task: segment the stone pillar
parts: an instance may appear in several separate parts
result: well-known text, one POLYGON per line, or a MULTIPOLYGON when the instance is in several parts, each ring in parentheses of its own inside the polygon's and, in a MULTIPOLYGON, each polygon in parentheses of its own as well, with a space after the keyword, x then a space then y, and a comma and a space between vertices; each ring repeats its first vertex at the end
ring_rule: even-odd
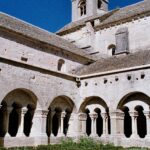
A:
POLYGON ((74 137, 74 131, 75 133, 74 129, 75 131, 73 124, 74 126, 74 121, 73 123, 74 119, 74 115, 72 113, 69 120, 69 121, 68 125, 69 123, 67 135, 69 137, 74 137))
POLYGON ((90 113, 91 123, 91 135, 89 136, 94 137, 98 137, 96 127, 96 120, 98 117, 97 113, 93 112, 94 113, 90 113))
POLYGON ((129 112, 130 115, 132 120, 132 133, 131 138, 139 138, 139 136, 137 130, 137 122, 138 112, 136 111, 132 112, 129 112))
POLYGON ((77 20, 78 18, 78 8, 77 1, 76 0, 72 0, 72 22, 77 20))
POLYGON ((103 121, 103 132, 102 137, 104 137, 108 135, 108 118, 107 113, 103 113, 101 114, 103 121))
POLYGON ((111 126, 111 136, 115 138, 115 137, 119 136, 120 137, 124 137, 124 114, 121 110, 117 110, 113 112, 110 112, 111 126))
POLYGON ((97 1, 95 0, 87 0, 87 7, 86 8, 87 12, 87 16, 92 16, 96 14, 97 10, 97 1))
POLYGON ((9 126, 9 117, 11 112, 13 108, 11 107, 7 107, 7 112, 6 119, 7 117, 6 124, 6 133, 5 137, 10 137, 9 132, 8 134, 9 126))
POLYGON ((150 140, 150 112, 148 111, 146 112, 144 112, 144 113, 146 117, 146 121, 147 133, 146 138, 149 138, 150 140))
POLYGON ((86 113, 80 113, 79 115, 79 119, 80 123, 79 130, 80 133, 78 134, 81 136, 87 136, 86 131, 86 123, 87 117, 86 113))
POLYGON ((33 137, 37 137, 42 136, 47 137, 46 130, 46 122, 48 111, 49 110, 35 110, 33 120, 33 124, 31 130, 30 136, 33 137))
POLYGON ((18 132, 17 137, 21 136, 25 136, 24 131, 24 117, 27 111, 27 108, 22 108, 21 113, 21 117, 20 124, 18 132))
POLYGON ((60 119, 60 123, 59 128, 60 128, 58 133, 58 137, 62 137, 65 136, 64 133, 64 119, 66 115, 66 112, 64 110, 62 113, 61 111, 60 119))

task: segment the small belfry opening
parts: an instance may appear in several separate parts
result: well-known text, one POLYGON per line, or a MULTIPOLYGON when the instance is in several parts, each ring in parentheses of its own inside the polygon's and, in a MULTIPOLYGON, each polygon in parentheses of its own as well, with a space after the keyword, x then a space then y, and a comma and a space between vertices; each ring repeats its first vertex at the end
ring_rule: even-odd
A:
POLYGON ((97 0, 97 8, 100 9, 102 5, 102 1, 101 0, 97 0))
POLYGON ((81 0, 79 3, 78 7, 80 16, 82 16, 86 15, 87 10, 86 9, 86 0, 81 0))

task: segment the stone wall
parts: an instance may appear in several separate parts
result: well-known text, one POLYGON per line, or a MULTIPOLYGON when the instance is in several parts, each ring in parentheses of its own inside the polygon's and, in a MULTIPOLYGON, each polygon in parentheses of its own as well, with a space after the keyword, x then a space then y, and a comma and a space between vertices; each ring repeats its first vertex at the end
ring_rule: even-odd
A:
MULTIPOLYGON (((147 17, 140 18, 137 20, 133 20, 132 22, 128 22, 124 23, 100 30, 97 31, 91 30, 92 24, 90 27, 88 23, 87 24, 87 25, 79 30, 66 34, 62 36, 64 38, 81 48, 85 48, 91 46, 91 53, 98 52, 99 52, 101 57, 107 57, 112 56, 112 54, 108 48, 109 48, 109 46, 113 44, 116 45, 116 42, 115 35, 118 29, 126 27, 128 28, 129 36, 129 52, 133 53, 134 52, 149 49, 150 47, 149 34, 147 34, 149 31, 150 18, 149 16, 145 16, 147 17)), ((99 25, 96 23, 97 21, 95 20, 95 26, 99 25)))

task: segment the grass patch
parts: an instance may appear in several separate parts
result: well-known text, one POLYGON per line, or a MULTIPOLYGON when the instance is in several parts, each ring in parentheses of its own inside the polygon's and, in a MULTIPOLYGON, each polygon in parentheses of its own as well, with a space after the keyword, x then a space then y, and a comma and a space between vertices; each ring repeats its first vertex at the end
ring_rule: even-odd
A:
POLYGON ((116 147, 112 144, 103 145, 102 143, 98 143, 93 140, 94 139, 86 138, 81 138, 79 142, 78 143, 72 142, 74 141, 70 138, 67 139, 69 140, 62 140, 61 144, 52 145, 42 146, 34 147, 30 147, 8 148, 9 149, 5 148, 0 148, 0 150, 148 150, 148 148, 134 148, 136 147, 130 148, 116 147))

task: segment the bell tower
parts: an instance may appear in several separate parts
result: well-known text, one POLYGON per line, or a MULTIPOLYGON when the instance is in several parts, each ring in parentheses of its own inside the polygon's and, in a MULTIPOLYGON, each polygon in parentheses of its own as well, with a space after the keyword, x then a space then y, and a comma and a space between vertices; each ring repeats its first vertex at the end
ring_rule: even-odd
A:
POLYGON ((109 1, 107 0, 72 0, 72 22, 82 19, 86 17, 93 16, 93 15, 106 13, 108 10, 108 5, 109 1))

